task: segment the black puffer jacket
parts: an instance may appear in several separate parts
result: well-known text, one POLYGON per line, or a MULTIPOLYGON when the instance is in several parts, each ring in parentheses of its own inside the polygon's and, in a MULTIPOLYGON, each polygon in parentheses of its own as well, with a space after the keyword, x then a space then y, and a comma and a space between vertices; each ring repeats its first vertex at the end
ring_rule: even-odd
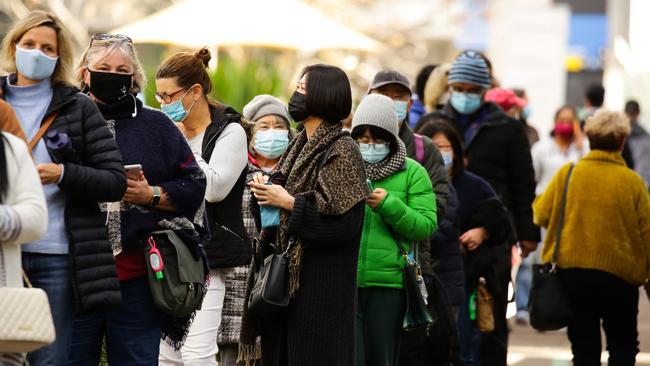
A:
POLYGON ((445 107, 443 113, 452 118, 452 123, 463 139, 469 125, 466 119, 479 121, 476 125, 476 131, 474 137, 469 141, 465 141, 465 147, 468 163, 467 170, 483 178, 488 181, 510 213, 514 223, 514 234, 507 244, 513 244, 518 240, 540 241, 540 229, 532 223, 532 203, 535 197, 535 189, 536 185, 529 144, 522 123, 507 116, 494 103, 485 103, 480 109, 471 116, 460 116, 449 103, 445 107))
MULTIPOLYGON (((46 116, 58 110, 58 115, 49 129, 67 133, 71 140, 78 161, 65 163, 63 178, 59 186, 66 195, 68 201, 65 211, 66 230, 70 248, 72 280, 76 309, 81 312, 114 307, 121 303, 121 294, 112 249, 108 239, 108 233, 105 223, 105 215, 100 212, 98 202, 107 202, 120 201, 126 190, 126 178, 122 162, 122 158, 112 134, 108 128, 106 122, 93 101, 73 87, 60 84, 54 87, 53 96, 47 111, 46 116)), ((3 76, 0 80, 0 90, 4 91, 8 78, 3 76)))
MULTIPOLYGON (((222 201, 214 203, 206 202, 206 210, 210 232, 210 239, 205 248, 210 268, 223 268, 236 267, 249 264, 252 258, 252 247, 244 226, 242 207, 242 198, 246 182, 247 167, 244 167, 237 181, 227 196, 222 201)), ((231 123, 241 123, 242 116, 236 111, 230 107, 224 106, 210 106, 212 122, 205 132, 202 145, 202 158, 209 163, 216 142, 227 125, 231 123)))
POLYGON ((433 265, 433 270, 440 280, 445 289, 447 295, 448 305, 458 306, 464 301, 465 295, 465 275, 464 271, 463 260, 460 249, 459 238, 460 234, 458 210, 459 203, 455 190, 450 182, 449 187, 449 195, 447 201, 447 208, 445 216, 437 231, 431 239, 431 258, 433 265))

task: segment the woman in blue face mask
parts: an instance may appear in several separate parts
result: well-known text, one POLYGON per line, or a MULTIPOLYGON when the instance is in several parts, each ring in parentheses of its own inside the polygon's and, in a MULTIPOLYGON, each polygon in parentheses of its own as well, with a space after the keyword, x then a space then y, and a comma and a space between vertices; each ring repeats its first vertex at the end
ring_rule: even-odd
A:
POLYGON ((180 350, 175 350, 166 341, 160 343, 160 365, 195 364, 216 365, 217 341, 226 289, 226 280, 232 278, 235 267, 248 265, 252 257, 251 245, 245 229, 242 213, 242 198, 245 188, 247 172, 247 135, 242 125, 242 115, 232 108, 208 98, 213 86, 207 70, 211 56, 207 48, 193 52, 180 52, 165 60, 156 73, 156 97, 161 104, 162 111, 179 127, 207 178, 207 185, 205 193, 207 224, 210 235, 204 246, 210 270, 210 284, 201 308, 196 315, 183 346, 180 350))
POLYGON ((398 136, 398 120, 393 101, 388 97, 378 94, 370 94, 364 98, 353 117, 352 136, 358 144, 365 163, 366 172, 372 192, 366 203, 357 274, 356 361, 356 366, 389 365, 398 365, 400 343, 406 302, 401 268, 406 265, 399 246, 409 253, 414 249, 414 242, 429 238, 437 228, 435 195, 427 171, 415 161, 406 157, 406 148, 398 136))
MULTIPOLYGON (((243 108, 243 115, 249 121, 254 123, 253 134, 249 146, 246 183, 251 182, 257 174, 271 175, 276 171, 276 167, 282 155, 286 150, 293 134, 290 128, 290 117, 285 103, 270 95, 258 95, 243 108)), ((217 339, 220 357, 220 365, 227 366, 234 366, 238 365, 237 361, 241 319, 243 312, 244 295, 250 266, 246 265, 234 268, 233 274, 226 282, 225 298, 222 313, 222 323, 230 325, 220 329, 217 339)), ((277 209, 270 207, 258 208, 251 205, 251 196, 250 187, 246 184, 244 191, 242 203, 244 223, 248 237, 253 238, 258 237, 262 225, 268 223, 277 225, 275 218, 279 217, 277 209), (256 217, 258 210, 262 217, 256 217)))
POLYGON ((3 66, 10 75, 0 78, 0 94, 14 109, 30 145, 32 155, 37 166, 47 205, 49 222, 45 236, 21 246, 23 268, 34 286, 41 288, 47 293, 56 330, 55 343, 27 355, 30 365, 68 365, 75 309, 78 313, 116 306, 121 301, 113 254, 108 238, 105 220, 98 208, 98 202, 119 201, 126 191, 126 179, 121 155, 106 122, 93 101, 79 92, 71 79, 73 58, 72 38, 59 19, 52 14, 41 11, 34 11, 15 23, 4 38, 0 55, 3 66), (64 143, 52 143, 55 138, 64 143), (89 262, 83 259, 94 258, 89 262))

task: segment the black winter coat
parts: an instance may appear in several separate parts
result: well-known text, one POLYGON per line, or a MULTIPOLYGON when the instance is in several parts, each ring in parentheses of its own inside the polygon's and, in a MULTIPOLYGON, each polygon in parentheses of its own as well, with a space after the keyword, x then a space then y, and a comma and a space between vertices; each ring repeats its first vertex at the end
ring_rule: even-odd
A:
MULTIPOLYGON (((105 120, 94 102, 75 88, 61 84, 54 86, 53 96, 45 116, 58 110, 58 115, 49 129, 67 133, 71 140, 77 161, 64 163, 64 175, 59 187, 65 194, 68 200, 65 211, 65 219, 71 263, 71 278, 77 311, 82 312, 115 307, 121 304, 121 294, 112 249, 108 239, 108 232, 105 223, 105 215, 100 212, 98 202, 112 202, 121 200, 126 190, 126 177, 123 166, 122 158, 112 134, 108 128, 105 120)), ((7 77, 1 77, 0 82, 0 91, 6 89, 7 77)))
POLYGON ((465 277, 463 259, 461 254, 459 240, 460 232, 459 225, 458 208, 459 204, 455 189, 454 189, 450 182, 446 214, 437 231, 431 239, 431 257, 433 265, 433 270, 440 280, 447 294, 448 305, 458 306, 465 300, 465 277))
POLYGON ((488 181, 504 204, 508 209, 513 221, 515 230, 508 244, 513 244, 518 240, 540 241, 540 229, 533 224, 532 209, 536 186, 529 144, 522 123, 507 116, 494 103, 486 103, 476 112, 470 116, 461 116, 448 103, 445 107, 443 113, 452 118, 452 124, 463 138, 469 126, 467 119, 477 121, 477 130, 473 138, 469 141, 465 141, 465 149, 468 162, 467 169, 488 181))

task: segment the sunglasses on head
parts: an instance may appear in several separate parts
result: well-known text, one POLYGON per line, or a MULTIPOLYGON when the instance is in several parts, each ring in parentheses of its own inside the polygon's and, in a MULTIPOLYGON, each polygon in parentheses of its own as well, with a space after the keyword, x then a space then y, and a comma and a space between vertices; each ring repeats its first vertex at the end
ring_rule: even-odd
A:
POLYGON ((132 39, 126 35, 120 34, 98 33, 100 34, 96 34, 91 37, 90 45, 92 45, 93 41, 101 41, 114 39, 126 42, 132 45, 133 43, 132 39))

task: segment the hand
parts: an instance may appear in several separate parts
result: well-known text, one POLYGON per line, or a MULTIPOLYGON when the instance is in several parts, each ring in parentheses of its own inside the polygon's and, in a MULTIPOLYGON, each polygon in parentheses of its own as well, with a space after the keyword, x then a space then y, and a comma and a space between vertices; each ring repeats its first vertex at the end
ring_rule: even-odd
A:
POLYGON ((131 179, 127 179, 127 189, 123 199, 126 202, 138 205, 149 205, 152 199, 153 195, 153 188, 149 184, 145 177, 143 172, 140 172, 140 179, 136 180, 131 179))
POLYGON ((581 151, 584 147, 584 135, 580 127, 580 123, 578 122, 574 124, 574 132, 573 143, 576 148, 581 151))
POLYGON ((483 227, 479 227, 477 228, 471 229, 466 232, 460 236, 459 240, 462 245, 466 246, 469 251, 473 251, 477 249, 489 236, 487 230, 483 227))
POLYGON ((366 202, 372 209, 376 209, 382 201, 386 198, 387 194, 386 190, 382 188, 376 188, 372 193, 371 191, 370 197, 366 199, 366 202))
POLYGON ((61 178, 62 170, 61 166, 57 164, 51 163, 44 164, 38 164, 37 168, 41 181, 43 185, 52 184, 57 184, 61 178))
POLYGON ((528 257, 528 255, 536 250, 538 245, 538 242, 534 241, 530 241, 524 240, 519 242, 519 245, 521 252, 522 259, 528 257))
POLYGON ((269 185, 265 184, 261 184, 254 182, 250 182, 251 191, 258 201, 259 205, 266 206, 270 206, 282 208, 289 211, 293 210, 295 199, 292 195, 287 192, 285 188, 280 185, 273 184, 269 185))
POLYGON ((249 182, 249 185, 253 183, 264 185, 267 183, 268 183, 269 177, 261 173, 257 173, 259 174, 254 175, 252 180, 250 184, 249 182))

